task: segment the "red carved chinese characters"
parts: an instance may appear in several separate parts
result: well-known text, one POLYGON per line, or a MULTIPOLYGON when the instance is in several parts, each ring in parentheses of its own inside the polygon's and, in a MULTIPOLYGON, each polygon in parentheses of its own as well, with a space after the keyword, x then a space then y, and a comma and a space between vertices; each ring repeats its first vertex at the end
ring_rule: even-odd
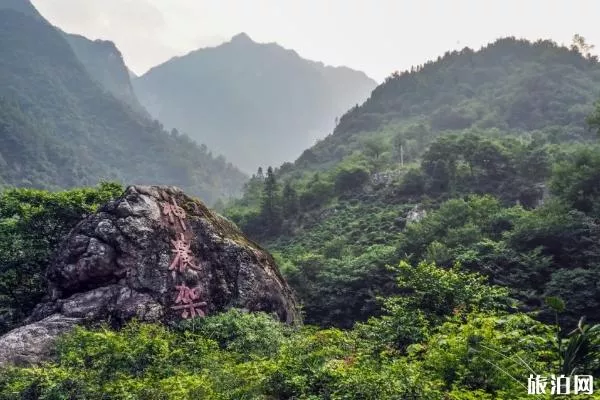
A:
POLYGON ((177 310, 183 310, 182 315, 184 319, 196 317, 196 316, 203 317, 205 316, 205 314, 201 307, 205 307, 208 304, 205 302, 196 302, 200 297, 198 293, 196 288, 189 288, 184 284, 175 287, 179 290, 178 295, 175 301, 176 306, 171 307, 172 309, 177 310))
MULTIPOLYGON (((184 220, 186 216, 185 210, 177 204, 174 198, 171 198, 171 203, 162 202, 162 214, 168 218, 171 225, 176 224, 175 218, 177 219, 183 231, 176 240, 171 240, 174 257, 169 267, 172 272, 174 281, 177 277, 177 273, 184 273, 188 267, 199 272, 200 268, 194 264, 193 254, 190 248, 190 243, 186 238, 184 233, 187 229, 184 220)), ((170 308, 183 311, 181 315, 184 319, 198 317, 204 317, 206 312, 201 308, 206 307, 207 303, 199 300, 200 296, 196 288, 189 288, 184 282, 180 285, 176 286, 178 293, 175 301, 175 305, 170 308)))
POLYGON ((162 203, 163 209, 163 215, 168 216, 170 224, 175 224, 175 218, 177 218, 183 230, 186 231, 186 227, 183 221, 186 217, 185 210, 181 207, 177 205, 176 201, 172 197, 172 204, 166 203, 162 203))
POLYGON ((195 270, 199 270, 199 267, 195 266, 192 262, 193 260, 189 242, 186 241, 183 233, 180 234, 180 239, 171 241, 174 247, 171 252, 175 253, 175 257, 170 265, 169 270, 173 271, 177 271, 181 273, 185 272, 186 268, 188 267, 195 270))

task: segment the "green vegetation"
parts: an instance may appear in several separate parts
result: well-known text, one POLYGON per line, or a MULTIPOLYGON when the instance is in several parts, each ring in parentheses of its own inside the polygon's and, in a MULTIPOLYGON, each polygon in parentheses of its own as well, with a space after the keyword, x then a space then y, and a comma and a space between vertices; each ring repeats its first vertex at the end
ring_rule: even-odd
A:
MULTIPOLYGON (((0 47, 5 55, 0 65, 0 187, 24 187, 56 190, 81 186, 92 186, 103 180, 131 183, 157 183, 177 185, 211 203, 222 197, 226 198, 237 194, 246 179, 245 175, 221 157, 216 157, 204 146, 199 146, 188 137, 173 130, 169 135, 160 124, 114 97, 114 87, 100 87, 114 77, 101 78, 93 71, 88 71, 77 57, 64 35, 41 18, 33 18, 11 8, 11 3, 29 3, 13 1, 0 7, 0 47)), ((92 44, 71 38, 73 45, 88 67, 105 51, 100 44, 92 44)), ((118 64, 112 67, 117 70, 125 65, 118 64)), ((122 79, 129 79, 124 69, 122 79)))
MULTIPOLYGON (((287 399, 310 400, 391 399, 462 400, 526 399, 529 375, 599 375, 600 369, 600 150, 594 130, 600 130, 600 102, 593 106, 600 90, 600 67, 583 38, 577 37, 571 50, 543 41, 532 43, 505 38, 476 53, 466 48, 412 71, 391 76, 363 106, 354 108, 341 118, 335 133, 305 152, 296 163, 258 170, 247 183, 242 198, 218 206, 228 217, 273 254, 302 304, 306 326, 286 327, 267 316, 235 310, 170 326, 132 323, 117 332, 104 327, 79 328, 60 341, 57 359, 37 367, 11 367, 0 372, 0 399, 287 399)), ((19 322, 43 292, 43 273, 55 244, 74 221, 120 191, 119 186, 105 184, 97 188, 51 193, 21 189, 5 191, 0 198, 0 269, 0 297, 5 330, 19 322), (10 292, 22 280, 31 294, 10 292)))
POLYGON ((159 64, 132 82, 139 100, 151 114, 167 126, 174 126, 236 163, 245 172, 252 172, 261 164, 278 164, 297 157, 302 150, 314 144, 315 139, 332 130, 335 120, 351 106, 366 99, 377 83, 361 72, 344 67, 332 67, 301 58, 295 51, 286 49, 275 43, 256 43, 243 32, 220 46, 199 49, 159 64))
MULTIPOLYGON (((341 119, 335 133, 305 152, 295 164, 286 163, 272 172, 268 186, 261 170, 250 179, 242 198, 223 207, 224 212, 246 232, 266 245, 275 255, 287 279, 300 297, 307 322, 325 329, 343 328, 374 352, 367 358, 381 366, 381 354, 403 354, 406 370, 427 368, 440 373, 428 382, 442 382, 438 389, 448 398, 524 398, 523 388, 510 377, 504 363, 526 368, 516 376, 527 377, 533 364, 519 359, 531 349, 547 369, 569 374, 579 371, 596 371, 599 358, 597 333, 600 267, 599 204, 600 188, 600 149, 594 131, 600 131, 600 104, 593 105, 600 89, 600 65, 594 57, 583 53, 581 43, 568 50, 547 42, 530 43, 505 38, 475 53, 469 50, 449 54, 413 71, 391 76, 363 106, 352 109, 341 119), (495 346, 479 342, 482 327, 499 330, 495 346), (270 219, 263 205, 266 197, 281 210, 279 219, 270 219), (464 339, 461 355, 450 350, 464 339), (506 358, 498 354, 512 348, 506 358)), ((436 398, 442 394, 428 391, 421 398, 436 398)), ((400 398, 412 398, 398 388, 400 398)), ((330 394, 315 398, 338 398, 330 394)))
POLYGON ((0 194, 0 334, 15 326, 31 313, 32 309, 41 299, 46 292, 45 273, 51 259, 61 239, 85 216, 97 210, 98 206, 122 194, 123 189, 119 184, 104 183, 93 189, 77 189, 53 193, 31 189, 15 189, 7 190, 0 194))
POLYGON ((100 83, 102 87, 108 91, 115 97, 134 109, 134 110, 149 116, 145 110, 140 104, 134 93, 130 78, 128 69, 125 64, 122 55, 113 42, 100 40, 92 41, 80 35, 70 34, 64 33, 64 37, 68 42, 79 60, 93 79, 100 83))
POLYGON ((300 170, 328 168, 358 150, 362 150, 365 136, 378 136, 386 139, 390 145, 404 142, 405 161, 416 159, 433 139, 443 133, 469 131, 488 136, 501 137, 510 134, 522 137, 543 137, 552 144, 566 141, 594 139, 584 123, 600 93, 600 66, 595 57, 582 54, 579 48, 560 47, 551 41, 530 42, 505 37, 478 51, 467 48, 460 51, 448 52, 444 56, 408 71, 391 75, 383 84, 376 88, 365 103, 350 110, 342 117, 333 133, 303 154, 294 165, 300 170))
MULTIPOLYGON (((522 314, 507 314, 502 309, 503 289, 486 286, 483 278, 456 270, 447 271, 432 264, 423 264, 414 269, 404 263, 398 282, 401 287, 415 289, 415 295, 390 300, 386 317, 375 318, 351 331, 335 329, 317 330, 313 328, 292 329, 276 322, 265 314, 249 314, 233 310, 216 316, 189 321, 170 328, 133 323, 117 332, 104 328, 90 330, 81 328, 63 338, 58 347, 58 361, 38 367, 6 369, 0 377, 0 397, 7 399, 35 398, 118 399, 315 399, 463 399, 526 398, 526 378, 533 370, 542 373, 556 371, 561 360, 560 353, 554 349, 554 330, 522 314)), ((591 350, 571 358, 574 367, 581 368, 592 354, 591 350)), ((597 343, 597 327, 582 326, 587 339, 597 343)))
POLYGON ((247 233, 263 243, 276 254, 287 278, 299 294, 310 323, 347 328, 382 312, 379 297, 393 295, 398 289, 391 286, 392 276, 386 267, 405 260, 415 263, 425 260, 447 267, 459 263, 466 269, 488 276, 492 283, 510 288, 510 296, 520 301, 519 309, 545 322, 553 321, 554 315, 543 303, 548 296, 564 297, 568 308, 559 317, 561 325, 573 328, 582 315, 594 322, 600 322, 597 306, 600 292, 595 283, 599 274, 598 199, 600 192, 600 151, 592 128, 600 129, 600 105, 593 107, 600 85, 600 64, 586 52, 585 40, 579 37, 570 50, 542 40, 535 43, 509 38, 498 41, 477 52, 465 50, 447 55, 412 71, 394 75, 374 91, 369 101, 344 115, 334 134, 305 152, 295 164, 286 163, 274 171, 268 186, 260 169, 247 184, 243 198, 224 207, 224 212, 247 233), (449 97, 458 108, 456 115, 473 115, 473 122, 463 125, 435 120, 449 97), (270 219, 261 204, 267 197, 283 210, 279 219, 270 219), (535 109, 517 116, 524 95, 535 109), (533 87, 523 86, 525 81, 540 82, 533 87), (550 79, 555 73, 564 78, 550 79))
POLYGON ((597 161, 598 147, 580 147, 576 144, 557 147, 547 143, 512 139, 494 139, 467 134, 444 136, 434 141, 422 157, 421 165, 408 167, 387 175, 387 183, 379 185, 364 179, 362 171, 369 171, 368 156, 356 156, 353 167, 347 160, 329 172, 315 174, 308 180, 286 181, 286 197, 277 188, 277 178, 270 174, 269 183, 258 174, 249 182, 245 197, 226 209, 227 214, 248 233, 263 241, 276 254, 289 282, 293 285, 303 301, 309 322, 325 326, 351 327, 354 323, 380 313, 377 297, 394 293, 386 266, 406 259, 415 262, 426 259, 447 267, 459 261, 466 268, 487 275, 495 283, 511 288, 513 296, 521 301, 523 311, 541 311, 540 319, 546 321, 551 317, 542 307, 545 296, 564 296, 568 303, 568 311, 561 315, 561 322, 572 325, 583 315, 600 322, 596 300, 600 295, 595 283, 599 273, 600 243, 597 202, 600 165, 597 161), (429 210, 417 221, 406 221, 416 202, 421 205, 415 210, 429 210), (273 203, 279 203, 284 212, 273 220, 269 210, 279 209, 273 203), (260 199, 268 199, 269 208, 260 207, 260 199))

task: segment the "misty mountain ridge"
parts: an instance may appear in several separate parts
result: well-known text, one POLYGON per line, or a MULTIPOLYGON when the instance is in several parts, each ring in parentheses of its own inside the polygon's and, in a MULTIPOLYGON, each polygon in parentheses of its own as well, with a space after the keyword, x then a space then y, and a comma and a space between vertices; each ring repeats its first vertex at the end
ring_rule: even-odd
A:
POLYGON ((112 41, 100 40, 91 40, 83 36, 75 34, 63 33, 78 58, 91 76, 115 97, 131 107, 135 110, 149 117, 147 111, 142 107, 134 93, 130 77, 130 72, 125 63, 121 53, 112 41))
POLYGON ((131 87, 127 70, 117 49, 111 42, 92 42, 82 37, 63 34, 43 19, 30 17, 39 15, 31 5, 22 10, 9 3, 3 3, 0 9, 0 49, 4 55, 0 66, 0 186, 17 186, 53 189, 93 185, 102 180, 117 180, 124 183, 160 183, 181 186, 209 202, 234 195, 239 191, 246 177, 222 157, 214 158, 206 147, 198 146, 190 139, 175 132, 168 134, 159 122, 151 120, 143 110, 125 103, 136 101, 132 91, 126 89, 131 87), (76 53, 84 55, 83 60, 77 58, 76 53))
POLYGON ((394 73, 375 89, 363 104, 351 108, 341 118, 333 133, 305 151, 295 163, 299 169, 328 168, 354 152, 363 150, 363 139, 374 136, 389 140, 396 135, 404 136, 405 144, 404 149, 417 155, 424 151, 428 144, 441 134, 467 131, 495 136, 512 134, 519 136, 543 135, 553 142, 589 140, 595 136, 588 130, 585 121, 600 93, 600 65, 595 57, 587 58, 574 49, 561 46, 549 40, 530 41, 508 37, 499 39, 478 50, 467 48, 446 53, 436 59, 401 73, 394 73))
POLYGON ((172 59, 151 69, 139 78, 133 80, 134 89, 140 101, 152 115, 170 127, 175 127, 230 159, 247 171, 255 171, 259 165, 276 165, 295 158, 306 148, 333 129, 335 120, 354 104, 362 103, 377 84, 365 74, 346 67, 333 67, 301 58, 295 51, 286 49, 275 43, 256 43, 245 33, 240 33, 227 42, 215 47, 202 48, 172 59))

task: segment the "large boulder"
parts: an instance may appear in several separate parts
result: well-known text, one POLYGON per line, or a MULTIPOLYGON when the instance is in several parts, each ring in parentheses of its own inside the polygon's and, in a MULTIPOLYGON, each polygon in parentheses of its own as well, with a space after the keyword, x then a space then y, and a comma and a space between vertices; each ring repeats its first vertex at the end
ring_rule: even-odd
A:
POLYGON ((18 366, 27 366, 51 358, 54 354, 54 345, 56 338, 62 334, 67 333, 82 321, 76 318, 70 318, 56 314, 40 321, 31 323, 11 331, 0 338, 0 366, 9 363, 18 366))
POLYGON ((117 326, 134 318, 143 321, 171 323, 186 318, 213 314, 233 307, 270 313, 285 323, 298 323, 300 319, 294 297, 269 253, 243 235, 234 224, 208 209, 199 201, 186 195, 178 188, 161 186, 130 186, 120 198, 105 205, 96 213, 82 220, 65 239, 48 271, 49 293, 45 301, 37 306, 26 325, 0 337, 0 348, 13 349, 0 352, 0 363, 35 362, 46 357, 56 337, 76 324, 108 321, 117 326), (24 353, 21 349, 34 349, 24 353))

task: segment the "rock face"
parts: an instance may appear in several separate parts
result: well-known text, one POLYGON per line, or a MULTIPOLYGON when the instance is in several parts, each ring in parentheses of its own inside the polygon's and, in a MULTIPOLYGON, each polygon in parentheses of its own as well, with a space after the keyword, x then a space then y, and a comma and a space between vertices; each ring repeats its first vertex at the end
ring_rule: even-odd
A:
POLYGON ((0 352, 0 365, 7 362, 35 362, 47 356, 47 350, 56 336, 78 323, 106 321, 119 325, 133 318, 143 321, 159 321, 167 323, 191 317, 208 315, 234 307, 271 313, 285 323, 296 323, 300 320, 293 294, 280 274, 274 261, 269 254, 244 236, 231 222, 207 209, 200 201, 190 198, 177 188, 160 186, 130 186, 121 198, 107 204, 96 213, 81 221, 65 239, 58 252, 55 261, 48 271, 49 295, 45 302, 37 306, 26 325, 0 337, 0 349, 11 348, 17 350, 0 352), (33 348, 33 352, 18 351, 26 348, 33 348))
POLYGON ((421 221, 427 214, 427 210, 423 209, 418 205, 417 204, 414 208, 409 211, 406 217, 406 221, 410 223, 415 223, 421 221))
POLYGON ((53 315, 43 320, 32 323, 16 329, 6 334, 0 338, 0 366, 9 363, 17 366, 34 364, 49 358, 53 355, 53 344, 58 336, 71 330, 81 320, 74 318, 70 318, 59 315, 53 315))

